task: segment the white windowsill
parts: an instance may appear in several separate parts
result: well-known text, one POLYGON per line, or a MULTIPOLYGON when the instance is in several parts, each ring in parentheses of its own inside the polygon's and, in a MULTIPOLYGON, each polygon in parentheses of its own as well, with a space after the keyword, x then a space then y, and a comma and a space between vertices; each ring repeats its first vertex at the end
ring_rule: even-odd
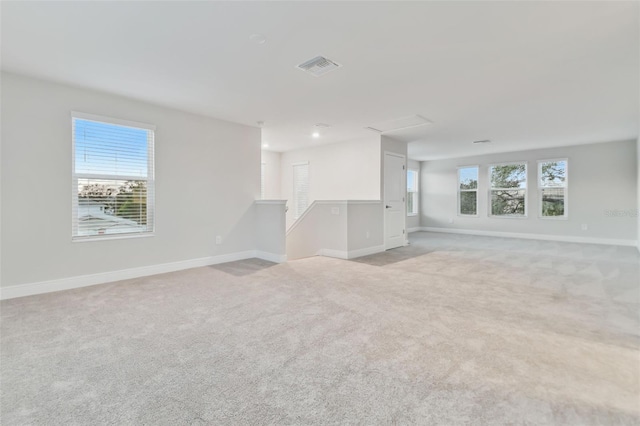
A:
POLYGON ((487 217, 491 218, 504 219, 516 219, 520 220, 524 219, 528 219, 528 216, 526 215, 521 216, 507 215, 490 215, 487 217))
POLYGON ((539 215, 538 218, 544 220, 568 220, 568 216, 545 216, 539 215))
POLYGON ((99 241, 109 240, 130 239, 141 238, 154 237, 156 232, 147 232, 145 233, 132 234, 110 235, 97 236, 79 237, 72 237, 72 243, 77 243, 99 241))

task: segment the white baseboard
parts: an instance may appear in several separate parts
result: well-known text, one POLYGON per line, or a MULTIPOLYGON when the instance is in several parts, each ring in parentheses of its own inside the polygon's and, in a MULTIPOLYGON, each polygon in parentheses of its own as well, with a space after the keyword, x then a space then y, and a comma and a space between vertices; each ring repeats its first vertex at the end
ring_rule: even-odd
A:
POLYGON ((448 233, 495 237, 514 238, 553 241, 575 243, 597 244, 610 245, 627 246, 638 247, 638 241, 634 240, 610 239, 588 237, 540 234, 519 233, 461 229, 451 228, 421 227, 419 230, 429 232, 448 233))
POLYGON ((330 249, 321 249, 317 251, 316 255, 335 258, 344 259, 348 259, 348 253, 349 252, 345 251, 330 249))
POLYGON ((317 253, 317 255, 342 259, 348 260, 377 253, 384 251, 384 244, 379 246, 373 246, 355 250, 347 251, 328 249, 320 249, 317 253))
POLYGON ((373 246, 365 248, 354 250, 349 251, 347 255, 348 259, 352 259, 369 255, 377 253, 384 252, 385 250, 384 245, 380 245, 378 246, 373 246))
POLYGON ((254 257, 272 262, 277 263, 283 263, 287 261, 287 256, 288 255, 284 254, 281 255, 257 250, 254 257))
POLYGON ((407 229, 407 233, 411 233, 420 231, 423 229, 420 227, 412 227, 414 228, 409 228, 407 229))
POLYGON ((286 261, 286 255, 281 255, 253 250, 245 251, 201 258, 121 270, 58 279, 33 283, 8 286, 0 288, 0 300, 3 300, 39 294, 59 291, 95 285, 135 278, 200 267, 229 262, 257 257, 266 260, 280 263, 286 261))

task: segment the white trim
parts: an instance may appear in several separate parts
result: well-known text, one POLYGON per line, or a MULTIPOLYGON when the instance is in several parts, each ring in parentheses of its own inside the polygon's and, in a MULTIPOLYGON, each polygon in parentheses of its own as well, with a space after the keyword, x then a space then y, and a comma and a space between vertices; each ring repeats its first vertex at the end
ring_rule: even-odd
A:
POLYGON ((132 233, 110 234, 104 234, 100 236, 93 236, 95 235, 85 236, 73 237, 71 241, 73 243, 79 243, 99 241, 139 238, 154 237, 156 232, 149 231, 147 232, 132 233))
MULTIPOLYGON (((400 158, 404 160, 403 166, 405 171, 403 175, 404 179, 403 187, 405 188, 405 193, 406 195, 407 175, 406 171, 408 166, 407 155, 385 150, 383 153, 382 170, 383 181, 381 187, 382 187, 381 196, 381 205, 383 212, 383 242, 384 250, 387 250, 387 238, 386 205, 386 195, 384 190, 387 178, 386 173, 386 156, 388 155, 400 158)), ((404 220, 403 228, 405 233, 405 246, 407 237, 406 230, 407 219, 406 212, 406 198, 403 203, 402 209, 404 212, 403 216, 404 220)))
POLYGON ((346 200, 314 200, 314 202, 312 204, 314 203, 318 205, 329 205, 334 204, 343 205, 347 205, 348 201, 346 200))
POLYGON ((407 233, 411 233, 420 231, 423 229, 420 227, 412 227, 414 228, 409 228, 407 229, 407 233))
POLYGON ((238 252, 168 263, 94 274, 71 277, 32 283, 14 285, 0 288, 0 300, 3 300, 39 294, 78 288, 159 274, 206 266, 229 262, 257 257, 266 260, 280 263, 286 261, 286 255, 281 255, 253 250, 238 252))
POLYGON ((456 183, 457 201, 457 210, 456 214, 460 217, 479 217, 479 199, 480 173, 480 166, 476 164, 477 165, 457 166, 457 179, 456 183), (474 189, 460 190, 460 169, 470 169, 475 167, 477 174, 476 188, 474 189), (476 192, 476 214, 461 214, 461 192, 476 192))
POLYGON ((544 220, 567 220, 568 218, 569 205, 568 198, 569 170, 569 159, 566 157, 562 158, 541 160, 537 160, 536 181, 538 204, 538 218, 544 220), (557 189, 561 187, 564 191, 564 214, 561 216, 543 216, 542 212, 543 206, 542 193, 544 189, 557 189), (560 187, 546 187, 541 185, 542 167, 542 163, 555 162, 561 162, 565 162, 565 178, 564 185, 560 187))
POLYGON ((487 165, 488 177, 488 199, 487 212, 488 218, 505 218, 528 219, 529 200, 529 171, 528 160, 523 161, 518 161, 499 163, 495 163, 487 165), (524 190, 524 203, 525 201, 524 215, 492 215, 492 191, 518 191, 520 190, 524 190), (524 176, 525 174, 525 188, 516 187, 518 188, 493 188, 492 185, 491 172, 493 167, 511 165, 519 165, 524 163, 525 167, 524 176))
POLYGON ((255 256, 254 257, 272 262, 277 263, 283 263, 287 262, 287 255, 285 254, 278 254, 256 250, 255 252, 255 256))
POLYGON ((379 245, 377 246, 373 246, 360 249, 352 250, 347 252, 348 259, 352 259, 369 255, 377 253, 385 252, 384 245, 379 245))
POLYGON ((379 200, 347 200, 347 203, 350 204, 379 204, 383 201, 379 200))
POLYGON ((348 251, 329 249, 320 249, 315 255, 322 256, 343 259, 345 260, 357 258, 373 254, 379 253, 385 251, 384 245, 377 245, 379 246, 374 246, 348 251))
POLYGON ((265 199, 262 199, 258 200, 254 200, 255 204, 260 204, 271 205, 269 204, 278 205, 283 205, 287 203, 287 200, 273 200, 265 199))
POLYGON ((465 229, 426 227, 421 227, 419 230, 427 232, 447 233, 471 235, 494 237, 540 240, 574 243, 596 244, 611 245, 636 247, 639 242, 635 240, 613 239, 587 237, 541 234, 522 233, 502 232, 465 229))
POLYGON ((154 131, 156 130, 156 126, 151 124, 127 120, 119 119, 111 117, 80 112, 75 111, 71 111, 71 117, 90 121, 99 122, 123 126, 127 127, 138 128, 154 131))
POLYGON ((336 258, 347 260, 348 258, 348 252, 346 251, 330 249, 321 249, 316 252, 316 255, 320 256, 336 258))

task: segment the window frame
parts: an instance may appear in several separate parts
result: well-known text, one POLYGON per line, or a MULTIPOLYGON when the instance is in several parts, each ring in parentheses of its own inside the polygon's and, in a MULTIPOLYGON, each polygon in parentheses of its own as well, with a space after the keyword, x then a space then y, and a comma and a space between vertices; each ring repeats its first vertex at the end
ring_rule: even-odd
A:
POLYGON ((537 160, 537 181, 538 203, 539 203, 538 210, 538 218, 545 220, 568 220, 569 208, 568 197, 569 175, 569 158, 553 158, 549 159, 537 160), (564 192, 564 212, 563 216, 543 216, 542 211, 543 207, 542 194, 544 189, 548 189, 551 188, 563 188, 564 192), (560 161, 564 161, 566 165, 565 170, 565 177, 564 186, 560 187, 547 187, 541 185, 542 169, 542 164, 550 162, 558 162, 560 161))
POLYGON ((266 184, 265 180, 266 174, 266 162, 262 161, 261 162, 261 171, 260 169, 261 174, 260 178, 261 180, 260 195, 260 199, 263 200, 265 199, 266 189, 266 184))
POLYGON ((75 111, 70 111, 71 135, 71 178, 72 182, 71 242, 84 242, 123 239, 151 237, 155 236, 155 136, 156 126, 151 124, 75 111), (141 232, 89 235, 82 236, 78 234, 78 218, 76 217, 79 205, 78 192, 78 179, 136 180, 146 180, 147 204, 146 208, 147 218, 147 223, 151 223, 150 229, 141 232), (113 125, 129 127, 148 131, 147 140, 147 179, 142 179, 138 176, 116 175, 108 175, 81 173, 76 173, 76 140, 74 119, 76 119, 113 125))
POLYGON ((465 165, 463 166, 457 166, 457 178, 456 182, 457 190, 457 216, 462 217, 466 217, 475 218, 479 217, 479 197, 478 197, 480 182, 480 165, 465 165), (475 190, 460 190, 460 170, 469 168, 477 168, 477 173, 478 179, 477 186, 475 190), (461 213, 461 192, 476 192, 476 214, 465 214, 461 213))
POLYGON ((292 204, 293 216, 295 222, 306 213, 311 204, 309 201, 310 187, 311 176, 310 163, 309 161, 302 161, 302 162, 291 163, 292 179, 292 204), (307 166, 307 205, 304 211, 297 217, 297 202, 298 200, 296 196, 295 166, 307 166))
POLYGON ((529 199, 529 174, 528 160, 524 160, 522 161, 514 161, 489 164, 487 169, 488 179, 488 204, 487 209, 489 218, 510 219, 528 219, 529 199), (492 188, 492 168, 497 166, 516 165, 521 165, 522 163, 525 167, 524 173, 525 179, 525 188, 517 188, 518 191, 524 189, 525 193, 524 194, 525 206, 523 215, 496 215, 492 214, 492 191, 497 190, 514 190, 514 188, 492 188))
POLYGON ((411 168, 407 168, 407 175, 406 179, 407 185, 407 200, 406 205, 408 205, 409 194, 416 194, 415 199, 413 204, 415 208, 415 213, 411 213, 407 211, 407 217, 415 217, 419 215, 419 170, 411 168), (408 175, 410 171, 415 173, 416 178, 415 181, 415 192, 408 192, 408 175))

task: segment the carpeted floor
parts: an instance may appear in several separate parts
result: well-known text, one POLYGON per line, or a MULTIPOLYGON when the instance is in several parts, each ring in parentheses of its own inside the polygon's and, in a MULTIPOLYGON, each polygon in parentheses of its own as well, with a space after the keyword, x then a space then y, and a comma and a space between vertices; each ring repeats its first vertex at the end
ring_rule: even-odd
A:
POLYGON ((351 261, 317 257, 276 265, 256 259, 1 302, 1 411, 3 425, 39 424, 56 425, 138 424, 159 425, 221 424, 636 424, 640 423, 640 257, 634 248, 421 233, 413 234, 411 246, 351 261))

